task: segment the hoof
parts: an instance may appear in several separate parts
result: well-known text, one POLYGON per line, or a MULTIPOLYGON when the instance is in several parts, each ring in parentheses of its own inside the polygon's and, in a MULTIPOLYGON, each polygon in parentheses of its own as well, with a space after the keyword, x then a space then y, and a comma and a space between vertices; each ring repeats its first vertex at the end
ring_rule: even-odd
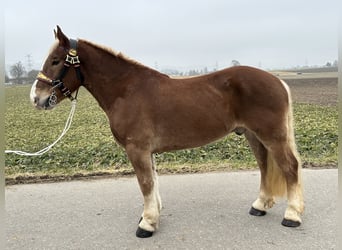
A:
MULTIPOLYGON (((141 238, 148 238, 152 236, 153 234, 153 232, 145 230, 139 227, 138 228, 136 232, 136 237, 141 238)), ((143 217, 142 216, 139 220, 138 224, 140 224, 141 220, 142 222, 143 217)))
POLYGON ((297 227, 301 225, 301 222, 297 221, 295 221, 289 220, 284 218, 281 224, 284 226, 289 227, 297 227))
POLYGON ((250 215, 257 216, 262 216, 266 215, 266 211, 259 210, 254 208, 255 207, 251 207, 250 211, 249 212, 250 215))
POLYGON ((136 236, 139 238, 148 238, 152 236, 153 234, 154 233, 143 229, 139 227, 138 228, 136 232, 136 236))

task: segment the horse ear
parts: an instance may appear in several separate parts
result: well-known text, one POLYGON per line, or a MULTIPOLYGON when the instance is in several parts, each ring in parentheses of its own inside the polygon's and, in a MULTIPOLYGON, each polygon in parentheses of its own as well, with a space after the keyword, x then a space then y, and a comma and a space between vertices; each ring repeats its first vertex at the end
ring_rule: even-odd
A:
POLYGON ((55 36, 55 38, 59 40, 59 45, 65 48, 69 48, 70 46, 69 38, 67 38, 65 34, 64 34, 61 29, 57 24, 57 31, 54 30, 55 36))

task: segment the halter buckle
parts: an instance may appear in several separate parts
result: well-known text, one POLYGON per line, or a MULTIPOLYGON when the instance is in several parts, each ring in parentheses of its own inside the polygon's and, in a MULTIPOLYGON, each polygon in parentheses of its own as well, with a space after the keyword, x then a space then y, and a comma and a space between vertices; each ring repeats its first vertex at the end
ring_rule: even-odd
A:
POLYGON ((68 53, 69 53, 69 55, 74 57, 77 56, 77 52, 76 49, 72 49, 74 48, 70 49, 68 53))
POLYGON ((52 107, 56 106, 57 102, 57 99, 56 92, 53 90, 50 96, 49 95, 48 103, 50 107, 52 107))

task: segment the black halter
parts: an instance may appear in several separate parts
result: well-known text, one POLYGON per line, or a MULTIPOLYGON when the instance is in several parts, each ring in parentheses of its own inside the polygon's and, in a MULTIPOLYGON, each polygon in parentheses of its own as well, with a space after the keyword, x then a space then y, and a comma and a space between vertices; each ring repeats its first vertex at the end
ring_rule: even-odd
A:
POLYGON ((72 101, 76 100, 78 92, 78 88, 76 92, 75 97, 72 96, 72 92, 64 85, 63 79, 67 73, 71 65, 75 68, 76 75, 78 80, 83 84, 84 80, 83 74, 80 70, 80 61, 78 57, 77 50, 77 40, 70 39, 70 48, 64 62, 64 66, 59 75, 56 79, 52 79, 47 76, 42 72, 39 72, 36 79, 47 83, 52 85, 53 89, 52 93, 48 98, 46 105, 55 106, 57 102, 57 97, 55 93, 54 89, 58 88, 62 93, 66 97, 68 97, 72 101))

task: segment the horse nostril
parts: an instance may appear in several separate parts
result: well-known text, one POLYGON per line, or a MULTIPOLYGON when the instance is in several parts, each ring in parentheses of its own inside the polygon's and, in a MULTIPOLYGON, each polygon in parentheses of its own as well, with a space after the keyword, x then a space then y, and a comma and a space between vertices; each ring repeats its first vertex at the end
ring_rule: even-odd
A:
POLYGON ((34 104, 38 104, 39 100, 39 97, 34 97, 34 104))

